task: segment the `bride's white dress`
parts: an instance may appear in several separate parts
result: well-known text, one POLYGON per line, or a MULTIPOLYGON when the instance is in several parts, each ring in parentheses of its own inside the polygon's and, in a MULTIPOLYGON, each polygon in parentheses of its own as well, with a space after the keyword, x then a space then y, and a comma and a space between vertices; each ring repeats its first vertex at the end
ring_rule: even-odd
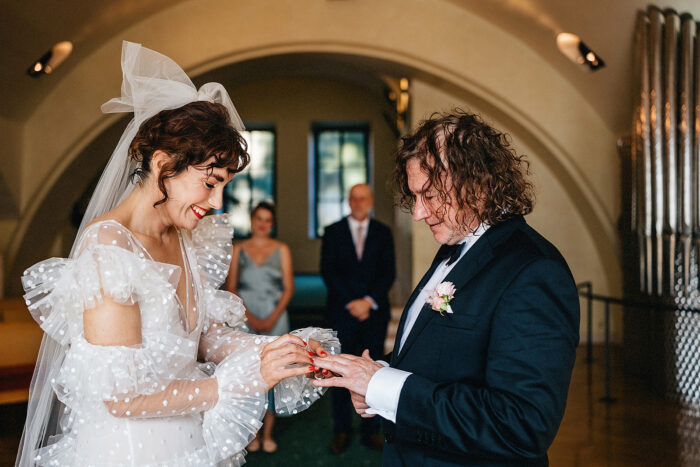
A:
MULTIPOLYGON (((241 465, 244 461, 244 448, 259 429, 266 406, 266 387, 259 373, 261 347, 275 338, 244 333, 244 309, 239 297, 218 289, 228 273, 232 230, 223 217, 211 216, 204 219, 193 233, 179 232, 185 268, 154 261, 135 236, 117 221, 96 222, 83 231, 73 259, 52 258, 27 269, 23 278, 29 310, 47 334, 67 348, 63 362, 49 379, 59 400, 65 405, 60 423, 61 433, 36 452, 35 461, 38 465, 75 466, 182 466, 241 465), (120 304, 138 304, 141 313, 142 345, 92 345, 83 334, 83 311, 99 304, 106 295, 120 304), (181 275, 192 281, 192 310, 198 314, 193 328, 176 293, 181 275), (218 395, 211 384, 203 384, 213 375, 218 381, 218 395)), ((277 413, 296 413, 312 404, 321 394, 306 377, 286 379, 274 389, 277 413)), ((339 352, 339 344, 331 330, 308 328, 293 332, 304 339, 316 338, 332 353, 339 352)))

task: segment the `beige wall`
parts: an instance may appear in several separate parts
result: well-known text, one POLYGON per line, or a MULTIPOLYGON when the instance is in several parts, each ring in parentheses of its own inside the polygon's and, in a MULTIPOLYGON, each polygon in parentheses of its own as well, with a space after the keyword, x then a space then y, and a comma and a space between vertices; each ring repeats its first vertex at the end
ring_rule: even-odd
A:
POLYGON ((2 149, 0 152, 0 170, 5 183, 13 199, 18 206, 20 197, 21 185, 22 153, 22 135, 23 127, 22 123, 0 117, 0 135, 2 135, 2 149))
MULTIPOLYGON (((320 2, 313 0, 190 0, 155 13, 96 47, 86 60, 76 65, 40 104, 24 124, 19 202, 22 210, 5 255, 15 275, 31 242, 24 242, 27 232, 39 228, 38 207, 52 204, 51 189, 84 148, 116 120, 99 114, 99 105, 117 94, 120 85, 119 56, 121 39, 136 40, 175 59, 193 76, 248 59, 292 53, 324 53, 341 57, 347 54, 377 61, 389 71, 400 69, 414 80, 413 120, 446 104, 467 103, 482 109, 512 132, 525 153, 532 154, 536 177, 545 183, 540 188, 540 202, 532 220, 549 209, 579 213, 568 217, 573 244, 591 245, 591 265, 574 267, 581 278, 600 270, 595 279, 604 282, 597 290, 620 293, 619 244, 615 223, 619 210, 619 172, 615 146, 615 136, 588 102, 553 67, 511 34, 455 5, 439 0, 385 0, 381 2, 320 2), (428 85, 421 90, 419 81, 428 85)), ((307 247, 300 233, 280 231, 296 249, 307 247)), ((315 257, 297 260, 299 270, 317 262, 315 257)), ((243 111, 245 119, 257 119, 252 103, 243 111)), ((378 217, 390 222, 391 214, 378 207, 378 217)), ((551 238, 567 253, 576 249, 551 238)), ((423 267, 423 260, 416 256, 413 272, 423 267)), ((291 173, 306 174, 300 167, 289 165, 291 173)), ((289 125, 309 129, 288 117, 289 125)), ((233 91, 236 102, 247 99, 233 91)), ((289 94, 289 88, 277 91, 278 96, 289 94)), ((375 162, 382 160, 375 147, 375 162)), ((540 228, 548 235, 546 222, 540 228)), ((279 138, 287 137, 280 127, 279 138)), ((300 192, 288 195, 301 199, 300 192)))
POLYGON ((312 124, 316 122, 367 122, 370 127, 370 150, 373 154, 373 175, 376 198, 375 217, 386 224, 393 225, 393 214, 390 197, 385 188, 385 181, 391 166, 391 158, 395 145, 395 140, 382 115, 384 108, 382 99, 352 84, 324 79, 293 78, 289 79, 263 79, 241 86, 225 82, 239 112, 244 121, 271 123, 275 126, 277 151, 276 168, 276 191, 278 238, 289 244, 292 252, 295 272, 319 272, 320 240, 309 238, 308 231, 309 214, 308 203, 310 186, 309 173, 309 138, 312 124))

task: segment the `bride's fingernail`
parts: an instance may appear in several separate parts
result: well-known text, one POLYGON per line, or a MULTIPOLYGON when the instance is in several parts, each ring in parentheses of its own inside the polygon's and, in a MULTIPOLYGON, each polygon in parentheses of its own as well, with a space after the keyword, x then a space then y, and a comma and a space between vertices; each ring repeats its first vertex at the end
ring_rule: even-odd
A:
POLYGON ((330 372, 326 369, 325 368, 322 372, 323 375, 328 375, 329 373, 330 372))
POLYGON ((308 370, 312 372, 314 371, 314 366, 309 366, 308 370))
POLYGON ((327 353, 325 351, 321 351, 320 354, 320 356, 325 357, 327 356, 327 353))
POLYGON ((314 353, 309 351, 308 353, 310 357, 313 357, 314 354, 312 354, 314 353))

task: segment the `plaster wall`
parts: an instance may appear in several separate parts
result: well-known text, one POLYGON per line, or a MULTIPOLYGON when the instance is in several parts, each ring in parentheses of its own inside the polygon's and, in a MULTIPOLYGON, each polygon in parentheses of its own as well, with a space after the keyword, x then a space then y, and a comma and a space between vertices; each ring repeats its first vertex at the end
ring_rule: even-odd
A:
MULTIPOLYGON (((617 167, 614 151, 615 137, 584 96, 580 95, 556 70, 516 37, 465 10, 442 0, 386 0, 382 2, 319 2, 311 0, 244 0, 233 2, 222 0, 189 1, 167 8, 147 18, 105 42, 70 72, 27 120, 24 131, 19 223, 6 254, 13 265, 23 238, 51 187, 84 147, 116 119, 99 114, 99 105, 117 94, 120 84, 119 57, 122 38, 140 42, 175 59, 191 76, 246 59, 287 53, 314 52, 355 55, 379 59, 414 71, 414 75, 441 89, 457 89, 473 97, 518 129, 522 139, 534 143, 548 166, 556 167, 555 177, 562 177, 565 191, 576 190, 576 203, 585 209, 587 226, 593 226, 596 248, 607 258, 616 251, 617 239, 614 222, 619 210, 617 167)), ((424 109, 433 111, 436 107, 429 99, 424 109)), ((608 274, 615 265, 605 264, 608 274)))
POLYGON ((275 127, 277 152, 276 172, 277 237, 290 245, 295 272, 317 273, 319 269, 321 239, 309 238, 308 229, 310 212, 308 208, 311 185, 309 166, 311 128, 314 123, 333 122, 364 122, 370 125, 370 152, 373 156, 371 166, 375 192, 375 218, 391 226, 393 222, 391 195, 387 190, 385 181, 391 168, 395 140, 383 117, 381 96, 375 96, 354 85, 330 80, 293 78, 289 79, 263 79, 239 87, 232 83, 224 83, 235 102, 236 107, 244 121, 271 124, 275 127))
POLYGON ((23 127, 22 123, 2 117, 0 117, 0 135, 2 135, 3 143, 0 152, 0 173, 3 180, 0 183, 4 182, 15 205, 12 210, 17 209, 21 188, 21 174, 23 155, 22 147, 23 135, 23 127))

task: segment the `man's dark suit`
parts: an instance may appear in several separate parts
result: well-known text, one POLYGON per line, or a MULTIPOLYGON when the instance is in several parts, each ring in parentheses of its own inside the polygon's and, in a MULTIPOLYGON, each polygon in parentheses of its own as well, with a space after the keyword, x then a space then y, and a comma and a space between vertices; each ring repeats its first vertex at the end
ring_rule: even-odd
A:
POLYGON ((546 452, 555 436, 564 413, 566 398, 579 337, 579 301, 574 280, 565 261, 556 248, 525 223, 521 215, 488 229, 444 278, 454 283, 457 290, 451 303, 453 313, 442 316, 427 306, 423 307, 401 350, 397 355, 407 311, 440 262, 437 257, 405 306, 390 366, 413 373, 406 380, 400 394, 395 424, 385 420, 383 466, 547 466, 546 452))
MULTIPOLYGON (((348 220, 345 218, 325 228, 321 256, 321 274, 328 290, 327 305, 327 318, 331 327, 337 331, 343 352, 358 355, 367 347, 373 359, 382 358, 390 312, 388 292, 395 279, 395 261, 393 239, 389 228, 376 220, 370 219, 365 241, 362 261, 358 260, 350 229, 348 220), (347 303, 355 299, 360 299, 366 296, 371 297, 377 305, 377 310, 371 310, 369 318, 361 322, 352 316, 346 308, 347 303)), ((353 410, 348 391, 344 389, 333 389, 333 412, 335 424, 335 432, 350 432, 353 410)), ((379 430, 378 420, 363 420, 363 433, 370 434, 379 430)))

